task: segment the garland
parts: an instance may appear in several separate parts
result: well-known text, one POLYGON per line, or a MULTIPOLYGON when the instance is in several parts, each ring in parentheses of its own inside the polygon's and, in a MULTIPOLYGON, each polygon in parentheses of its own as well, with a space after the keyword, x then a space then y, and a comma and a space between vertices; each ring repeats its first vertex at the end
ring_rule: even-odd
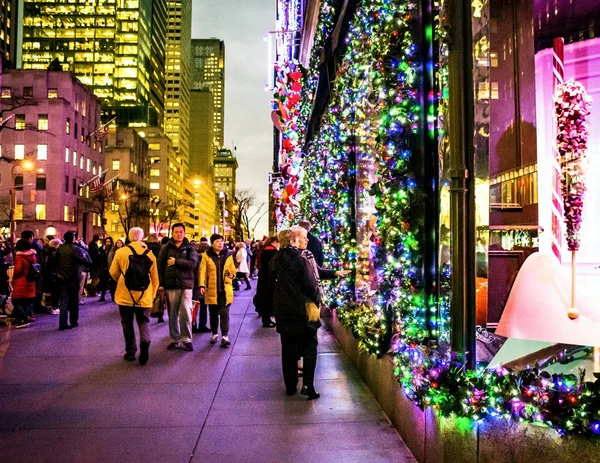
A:
MULTIPOLYGON (((412 60, 416 45, 412 35, 414 5, 405 0, 363 0, 353 20, 346 41, 347 46, 333 85, 331 103, 303 160, 304 180, 302 190, 308 192, 301 200, 302 211, 315 225, 316 232, 324 240, 327 265, 338 266, 346 262, 356 269, 358 248, 352 232, 352 178, 357 172, 356 161, 351 157, 372 156, 377 166, 377 175, 369 190, 374 199, 376 220, 371 252, 376 273, 377 296, 354 292, 352 279, 326 287, 326 301, 334 308, 341 323, 350 328, 362 351, 380 355, 391 346, 396 374, 405 394, 421 408, 432 407, 442 416, 464 417, 476 421, 494 418, 502 418, 537 423, 552 427, 562 435, 573 434, 596 436, 600 434, 600 382, 591 383, 572 375, 554 375, 534 369, 514 373, 505 368, 468 370, 454 360, 447 348, 451 267, 445 264, 441 266, 441 297, 439 303, 440 320, 430 316, 431 324, 426 323, 428 305, 423 296, 422 279, 421 237, 423 233, 422 212, 422 186, 413 166, 412 145, 426 128, 419 119, 418 92, 419 66, 412 60), (430 333, 438 333, 440 342, 438 346, 426 344, 430 333)), ((307 75, 317 75, 313 60, 307 75)), ((300 113, 310 112, 305 99, 300 113)), ((445 77, 445 71, 438 69, 438 77, 445 77)))

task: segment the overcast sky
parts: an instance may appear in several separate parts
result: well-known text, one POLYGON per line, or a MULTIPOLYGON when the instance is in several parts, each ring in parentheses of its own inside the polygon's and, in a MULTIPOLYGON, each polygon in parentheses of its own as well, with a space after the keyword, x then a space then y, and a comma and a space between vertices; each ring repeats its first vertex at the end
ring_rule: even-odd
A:
MULTIPOLYGON (((267 181, 272 162, 272 136, 273 126, 270 119, 270 107, 271 93, 264 90, 267 77, 267 48, 264 37, 275 28, 276 0, 193 0, 192 27, 192 38, 207 38, 214 37, 224 40, 226 57, 225 70, 226 77, 225 88, 225 145, 232 149, 235 142, 239 167, 237 174, 237 189, 251 188, 255 193, 259 202, 268 202, 268 185, 267 181)), ((267 232, 268 219, 266 214, 256 230, 256 236, 261 237, 267 232)))

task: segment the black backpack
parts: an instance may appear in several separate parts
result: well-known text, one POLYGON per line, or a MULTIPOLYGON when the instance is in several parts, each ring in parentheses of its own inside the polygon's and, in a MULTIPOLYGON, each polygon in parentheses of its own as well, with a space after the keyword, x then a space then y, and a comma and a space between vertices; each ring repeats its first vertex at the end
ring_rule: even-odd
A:
POLYGON ((135 307, 137 305, 150 285, 150 271, 153 261, 147 256, 151 249, 146 249, 143 254, 137 254, 133 247, 129 245, 128 248, 133 252, 129 257, 129 264, 124 276, 125 284, 131 296, 135 307), (137 291, 142 292, 137 302, 136 302, 131 293, 131 291, 137 291))
POLYGON ((29 282, 37 282, 41 280, 42 276, 41 269, 41 265, 37 263, 33 263, 29 265, 29 268, 26 276, 26 280, 29 282))

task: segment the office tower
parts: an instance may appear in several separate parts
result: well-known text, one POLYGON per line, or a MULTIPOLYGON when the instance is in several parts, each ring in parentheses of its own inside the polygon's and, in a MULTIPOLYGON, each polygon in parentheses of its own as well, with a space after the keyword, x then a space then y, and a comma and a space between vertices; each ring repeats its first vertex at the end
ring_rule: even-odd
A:
MULTIPOLYGON (((5 127, 0 133, 0 155, 6 162, 0 163, 0 204, 9 205, 9 191, 14 185, 15 193, 14 216, 17 234, 26 229, 33 230, 38 237, 53 233, 62 236, 67 231, 76 229, 87 242, 93 234, 101 231, 101 214, 89 182, 102 171, 104 162, 102 141, 96 136, 100 121, 100 102, 88 88, 67 72, 51 72, 43 70, 4 70, 2 77, 2 89, 0 108, 5 115, 5 127), (45 233, 47 226, 56 229, 51 233, 45 233)), ((0 220, 8 222, 8 207, 0 208, 0 220)))
POLYGON ((191 90, 190 126, 194 128, 190 135, 189 173, 193 174, 198 174, 205 178, 213 178, 214 136, 213 97, 211 92, 207 89, 191 90))
POLYGON ((191 0, 168 0, 168 19, 166 65, 165 125, 165 133, 173 142, 173 146, 187 164, 189 154, 190 112, 190 77, 191 19, 192 7, 191 0))
POLYGON ((196 39, 192 40, 192 89, 207 89, 212 93, 213 99, 214 135, 214 148, 219 149, 224 146, 224 107, 225 85, 225 45, 223 41, 215 38, 209 39, 196 39))
POLYGON ((22 21, 19 25, 20 39, 17 49, 17 66, 26 69, 46 69, 54 59, 63 70, 72 72, 99 97, 103 107, 103 117, 108 118, 116 116, 119 125, 144 126, 162 120, 164 111, 161 89, 165 87, 162 80, 161 61, 154 54, 160 55, 162 43, 160 37, 152 38, 153 26, 159 35, 166 24, 166 1, 136 0, 121 1, 109 0, 91 0, 84 2, 44 1, 23 0, 22 21))
POLYGON ((13 68, 15 64, 16 43, 17 21, 18 0, 0 0, 0 51, 2 54, 2 66, 4 69, 13 68))
POLYGON ((238 167, 238 163, 236 158, 230 149, 220 149, 215 152, 214 157, 214 183, 216 192, 219 193, 222 191, 226 194, 227 201, 234 201, 234 199, 236 188, 236 171, 238 167))

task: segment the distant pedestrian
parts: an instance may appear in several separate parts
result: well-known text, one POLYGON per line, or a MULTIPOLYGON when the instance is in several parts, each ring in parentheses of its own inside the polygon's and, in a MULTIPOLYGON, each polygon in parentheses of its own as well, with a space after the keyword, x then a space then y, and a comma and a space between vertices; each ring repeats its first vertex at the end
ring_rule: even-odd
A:
POLYGON ((90 269, 90 274, 91 282, 89 286, 87 292, 88 296, 95 296, 97 293, 99 282, 100 270, 102 263, 102 258, 103 248, 100 239, 99 235, 94 235, 92 240, 88 246, 88 253, 92 262, 90 269))
POLYGON ((80 283, 83 273, 84 275, 91 264, 89 256, 85 250, 75 243, 75 232, 66 232, 64 235, 64 243, 58 248, 57 255, 57 286, 60 290, 59 305, 60 309, 59 324, 59 330, 64 330, 78 327, 79 311, 80 283))
POLYGON ((197 267, 198 255, 196 250, 185 237, 185 225, 181 223, 176 223, 171 228, 172 238, 161 249, 158 261, 160 287, 165 289, 168 302, 169 318, 169 329, 171 342, 168 346, 169 350, 178 348, 182 341, 186 351, 193 351, 192 336, 192 292, 195 281, 194 271, 197 267))
MULTIPOLYGON (((107 264, 109 271, 113 261, 117 250, 123 248, 125 245, 124 241, 121 237, 114 242, 114 245, 109 252, 107 256, 107 264)), ((109 277, 108 284, 108 289, 111 295, 111 300, 115 302, 115 294, 117 285, 116 281, 109 277)))
POLYGON ((59 302, 60 290, 57 285, 57 275, 58 267, 57 254, 58 248, 62 245, 62 241, 57 238, 53 238, 45 249, 45 256, 46 264, 44 268, 43 285, 43 290, 46 295, 46 303, 49 313, 56 315, 60 314, 59 307, 59 302))
POLYGON ((39 279, 34 276, 36 271, 41 278, 41 270, 36 258, 36 253, 30 242, 24 239, 19 239, 15 246, 15 264, 13 278, 13 287, 12 300, 14 309, 13 312, 16 320, 15 324, 15 328, 25 328, 29 326, 29 322, 35 321, 33 314, 33 308, 36 296, 36 283, 39 279), (33 266, 37 264, 37 271, 33 266))
POLYGON ((320 239, 314 235, 309 232, 312 228, 311 223, 305 220, 301 220, 297 225, 303 228, 307 231, 308 243, 307 248, 312 254, 319 268, 322 268, 324 264, 324 258, 323 247, 320 239))
POLYGON ((312 320, 308 317, 312 307, 317 310, 321 303, 318 284, 315 275, 308 262, 302 255, 303 241, 307 241, 307 231, 303 228, 296 226, 279 233, 291 233, 290 244, 284 246, 284 240, 280 237, 281 248, 273 258, 270 264, 270 279, 274 289, 273 300, 273 308, 278 331, 281 337, 283 374, 287 395, 293 395, 297 392, 298 372, 297 360, 300 356, 304 358, 303 385, 301 393, 311 399, 318 399, 321 395, 314 389, 314 374, 317 358, 317 331, 320 326, 318 316, 312 320))
POLYGON ((100 297, 99 302, 106 302, 106 293, 109 289, 109 283, 111 279, 109 270, 108 259, 109 254, 114 246, 113 238, 107 235, 101 244, 100 259, 98 291, 100 292, 100 297))
MULTIPOLYGON (((158 234, 152 233, 147 236, 146 242, 147 246, 158 260, 159 255, 162 245, 159 241, 158 234)), ((157 318, 157 323, 164 323, 164 312, 167 307, 166 296, 163 288, 157 292, 156 299, 158 297, 161 310, 157 318)))
POLYGON ((252 290, 248 277, 249 271, 248 261, 248 257, 246 249, 246 243, 242 242, 238 244, 238 249, 235 255, 235 261, 237 270, 236 275, 239 282, 243 279, 246 284, 246 290, 252 290))
POLYGON ((138 361, 141 365, 145 365, 149 358, 150 337, 149 322, 150 311, 159 285, 159 281, 156 258, 143 241, 144 231, 140 228, 135 227, 130 229, 128 236, 130 244, 116 252, 110 270, 111 277, 118 282, 114 300, 118 304, 125 342, 126 353, 123 358, 128 361, 134 361, 137 347, 133 321, 135 316, 138 325, 140 340, 140 353, 138 361))
POLYGON ((218 330, 220 324, 221 332, 221 347, 227 347, 231 344, 228 336, 229 330, 229 311, 234 298, 232 284, 236 270, 232 255, 224 247, 224 237, 218 234, 213 234, 210 240, 212 245, 207 251, 201 262, 199 281, 201 294, 205 296, 205 301, 209 308, 210 318, 210 326, 212 333, 210 342, 215 344, 218 340, 218 330))
POLYGON ((273 288, 270 284, 269 279, 269 266, 270 262, 279 249, 279 244, 277 235, 269 238, 265 241, 263 248, 261 249, 258 264, 258 275, 256 299, 257 305, 257 310, 262 317, 262 325, 266 328, 272 328, 276 326, 271 317, 273 316, 273 288))
POLYGON ((33 310, 37 312, 42 312, 43 279, 43 268, 45 264, 44 253, 44 245, 40 244, 39 240, 35 239, 35 235, 33 231, 29 230, 24 230, 21 234, 21 238, 29 242, 36 255, 36 263, 39 264, 42 272, 42 278, 39 278, 36 282, 36 293, 33 305, 33 310))

